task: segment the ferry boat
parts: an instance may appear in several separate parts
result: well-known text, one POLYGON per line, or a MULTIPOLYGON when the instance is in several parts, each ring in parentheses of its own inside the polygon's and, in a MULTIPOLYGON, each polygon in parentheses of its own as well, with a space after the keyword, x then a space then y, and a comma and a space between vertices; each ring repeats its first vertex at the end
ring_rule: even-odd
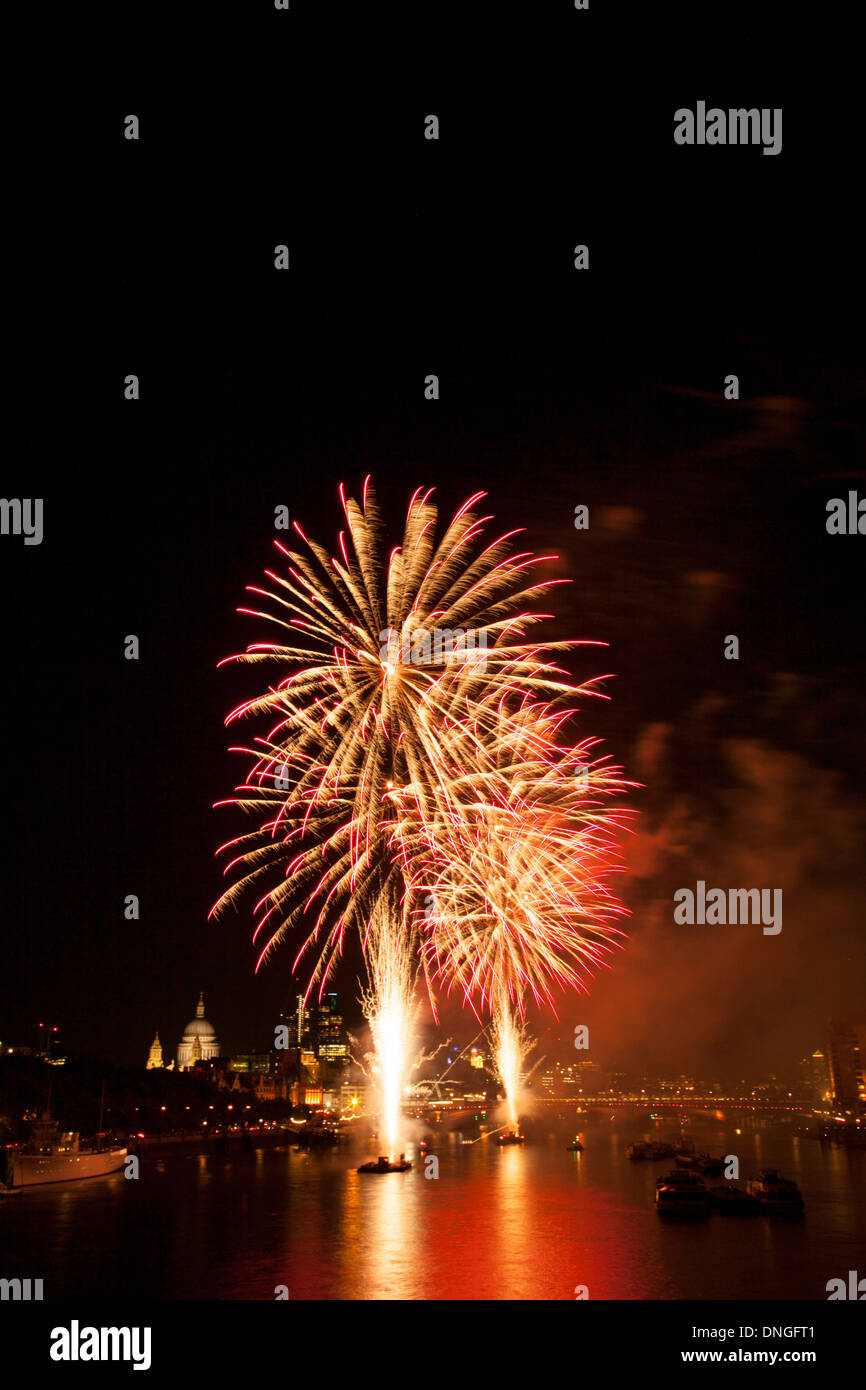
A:
POLYGON ((412 1163, 401 1154, 399 1160, 393 1162, 386 1156, 379 1156, 376 1160, 372 1160, 361 1165, 357 1169, 357 1173, 385 1173, 406 1171, 412 1168, 412 1163))
POLYGON ((0 1173, 0 1180, 7 1189, 13 1189, 107 1175, 122 1168, 127 1155, 126 1147, 114 1146, 102 1148, 81 1143, 78 1132, 60 1132, 58 1123, 46 1117, 31 1124, 29 1141, 22 1147, 7 1148, 5 1152, 5 1176, 0 1173))
POLYGON ((794 1182, 781 1177, 776 1169, 763 1169, 758 1177, 747 1180, 747 1192, 758 1200, 763 1211, 768 1214, 799 1215, 804 1212, 804 1202, 801 1192, 794 1182))
POLYGON ((676 1215, 695 1216, 709 1215, 710 1209, 709 1193, 702 1179, 696 1175, 682 1170, 678 1170, 667 1175, 657 1183, 655 1198, 656 1209, 660 1216, 676 1215))

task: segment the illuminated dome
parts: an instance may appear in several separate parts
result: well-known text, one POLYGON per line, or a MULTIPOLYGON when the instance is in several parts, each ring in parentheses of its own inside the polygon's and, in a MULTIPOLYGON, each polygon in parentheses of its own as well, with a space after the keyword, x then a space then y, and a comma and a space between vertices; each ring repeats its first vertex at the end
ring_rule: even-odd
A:
POLYGON ((177 1052, 177 1068, 186 1068, 192 1066, 197 1059, 207 1060, 219 1056, 219 1044, 214 1028, 204 1016, 204 1000, 202 991, 196 1010, 196 1016, 187 1025, 177 1052))

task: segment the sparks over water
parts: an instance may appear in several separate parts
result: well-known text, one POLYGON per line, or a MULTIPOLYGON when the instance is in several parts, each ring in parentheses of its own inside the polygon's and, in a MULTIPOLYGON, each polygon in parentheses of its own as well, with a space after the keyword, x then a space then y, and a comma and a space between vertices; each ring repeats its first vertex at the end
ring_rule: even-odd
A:
POLYGON ((285 572, 267 571, 270 588, 250 587, 264 607, 239 610, 280 629, 282 641, 255 643, 233 661, 276 664, 288 669, 279 682, 235 709, 226 722, 267 716, 271 728, 239 751, 253 762, 231 802, 250 816, 254 827, 222 847, 233 852, 225 871, 234 881, 212 910, 217 914, 252 894, 259 966, 294 927, 303 929, 292 969, 310 952, 314 958, 307 993, 317 981, 321 993, 352 929, 362 942, 367 979, 363 1002, 373 1041, 374 1064, 389 1149, 397 1145, 400 1103, 410 1063, 416 978, 423 973, 434 1014, 436 986, 457 987, 474 1010, 497 1011, 508 1039, 506 1092, 516 1106, 513 1059, 522 1027, 524 994, 552 1006, 552 986, 579 988, 621 935, 611 923, 622 910, 604 883, 613 867, 615 816, 602 802, 628 785, 599 759, 584 767, 593 741, 569 749, 562 736, 579 697, 599 696, 595 680, 576 686, 552 657, 586 643, 526 641, 526 629, 551 615, 533 610, 532 603, 563 579, 526 579, 530 568, 557 557, 510 551, 515 531, 479 547, 485 521, 470 510, 485 494, 471 496, 436 540, 437 513, 429 491, 417 490, 410 500, 402 544, 386 554, 377 504, 368 478, 360 505, 341 494, 347 530, 340 533, 337 559, 295 527, 309 554, 277 544, 285 572), (432 897, 437 910, 426 914, 421 904, 432 897))
POLYGON ((496 1071, 505 1094, 509 1124, 512 1132, 519 1132, 518 1100, 524 1060, 533 1045, 524 1028, 515 1017, 515 1013, 507 996, 502 995, 496 1002, 493 1013, 494 1062, 496 1071))
POLYGON ((415 982, 419 966, 416 942, 400 919, 399 907, 393 900, 377 902, 365 943, 365 959, 369 984, 362 996, 364 1015, 370 1027, 372 1046, 371 1068, 378 1099, 381 1135, 385 1143, 387 1156, 393 1160, 399 1151, 401 1104, 416 1051, 415 1040, 417 1005, 415 999, 415 982))

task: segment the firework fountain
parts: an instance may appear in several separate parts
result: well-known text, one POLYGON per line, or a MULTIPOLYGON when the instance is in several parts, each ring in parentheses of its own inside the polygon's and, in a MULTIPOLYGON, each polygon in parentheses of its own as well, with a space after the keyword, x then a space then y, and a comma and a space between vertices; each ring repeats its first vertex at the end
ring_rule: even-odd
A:
POLYGON ((524 1061, 534 1044, 507 996, 503 995, 498 998, 493 1007, 492 1030, 494 1049, 495 1069, 505 1094, 509 1125, 512 1133, 519 1132, 518 1098, 524 1061))
POLYGON ((419 967, 417 947, 410 929, 394 930, 400 915, 398 905, 380 899, 373 909, 364 952, 369 984, 361 999, 372 1040, 371 1070, 378 1095, 381 1133, 387 1147, 387 1155, 392 1158, 398 1152, 401 1102, 417 1052, 416 1029, 418 1005, 415 985, 419 967))

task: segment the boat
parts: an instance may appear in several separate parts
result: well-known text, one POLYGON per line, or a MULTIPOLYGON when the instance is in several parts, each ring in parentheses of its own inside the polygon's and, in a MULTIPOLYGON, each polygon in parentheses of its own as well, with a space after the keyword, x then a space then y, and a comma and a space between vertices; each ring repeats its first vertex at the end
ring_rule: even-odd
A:
POLYGON ((497 1146, 517 1145, 525 1144, 525 1137, 516 1130, 497 1136, 496 1142, 497 1146))
POLYGON ((380 1156, 375 1160, 368 1161, 357 1168, 357 1173, 380 1173, 403 1172, 412 1168, 412 1163, 401 1154, 399 1160, 393 1162, 385 1156, 380 1156))
POLYGON ((121 1169, 127 1156, 127 1147, 82 1144, 78 1131, 61 1132, 57 1122, 44 1115, 42 1119, 31 1124, 28 1142, 20 1147, 7 1148, 5 1152, 5 1177, 0 1177, 3 1186, 10 1190, 24 1187, 76 1180, 106 1175, 121 1169))
POLYGON ((692 1140, 681 1136, 670 1145, 674 1155, 691 1156, 695 1154, 695 1148, 692 1140))
POLYGON ((655 1198, 656 1209, 659 1215, 665 1216, 669 1215, 700 1216, 708 1215, 710 1211, 710 1197, 705 1184, 697 1175, 680 1170, 676 1170, 657 1182, 655 1198))
POLYGON ((569 1151, 577 1152, 581 1152, 584 1150, 584 1146, 577 1136, 567 1147, 569 1151))
POLYGON ((703 1180, 699 1175, 693 1172, 675 1168, 656 1180, 656 1189, 666 1185, 699 1190, 705 1187, 703 1180))
POLYGON ((695 1168, 700 1172, 709 1176, 723 1176, 725 1168, 725 1161, 724 1157, 715 1158, 707 1153, 698 1155, 692 1162, 695 1168))
POLYGON ((310 1127, 298 1132, 298 1142, 302 1147, 311 1148, 323 1148, 336 1146, 339 1142, 340 1138, 338 1131, 332 1126, 310 1127))
POLYGON ((756 1198, 762 1210, 767 1214, 800 1215, 804 1210, 804 1201, 801 1193, 795 1182, 782 1178, 776 1169, 763 1169, 758 1177, 747 1180, 747 1193, 756 1198))
POLYGON ((753 1215, 758 1213, 760 1209, 760 1204, 757 1198, 740 1188, 731 1185, 715 1186, 709 1190, 710 1203, 714 1210, 725 1214, 738 1215, 753 1215))
POLYGON ((631 1160, 646 1160, 655 1161, 673 1158, 677 1150, 673 1144, 654 1141, 631 1144, 626 1148, 626 1156, 631 1160))

